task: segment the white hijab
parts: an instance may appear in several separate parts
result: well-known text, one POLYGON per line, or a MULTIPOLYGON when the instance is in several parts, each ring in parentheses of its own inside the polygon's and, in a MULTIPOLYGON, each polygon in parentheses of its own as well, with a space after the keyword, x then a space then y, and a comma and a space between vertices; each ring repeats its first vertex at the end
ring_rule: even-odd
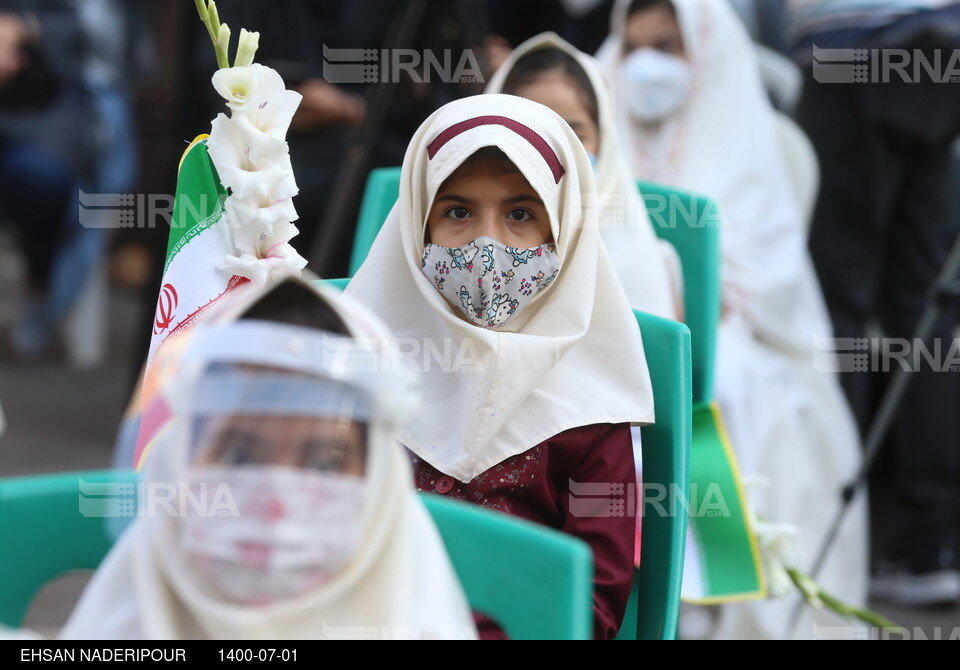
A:
POLYGON ((430 347, 469 353, 467 364, 442 366, 422 360, 424 400, 420 417, 399 430, 398 439, 416 454, 444 473, 466 482, 495 465, 571 428, 599 423, 650 423, 654 419, 652 391, 639 331, 627 299, 597 232, 597 211, 583 205, 595 196, 596 186, 587 154, 571 128, 549 108, 512 95, 479 95, 451 102, 430 115, 412 138, 403 162, 399 199, 384 224, 366 260, 346 289, 384 319, 396 336, 430 347), (561 264, 557 280, 505 326, 493 329, 479 328, 458 316, 420 269, 426 223, 438 187, 470 156, 487 145, 499 147, 519 169, 546 205, 561 264))
POLYGON ((596 168, 600 219, 600 234, 633 308, 667 318, 676 319, 682 312, 681 279, 675 249, 668 243, 657 238, 628 163, 620 140, 615 117, 614 97, 606 74, 594 58, 580 51, 554 33, 546 32, 529 39, 514 49, 490 80, 486 89, 486 93, 500 93, 515 64, 524 56, 537 50, 553 48, 568 54, 580 64, 590 81, 597 103, 600 142, 596 168))
MULTIPOLYGON (((807 252, 805 230, 783 159, 772 108, 762 86, 755 52, 746 32, 726 0, 673 0, 692 72, 692 86, 688 100, 680 110, 651 132, 630 118, 622 95, 617 100, 617 120, 632 157, 635 176, 703 193, 717 200, 726 220, 722 233, 724 300, 728 310, 745 318, 758 337, 780 348, 809 355, 812 332, 829 337, 829 322, 807 252)), ((627 84, 621 74, 622 53, 629 0, 618 0, 612 15, 611 34, 596 55, 621 91, 627 84)))
MULTIPOLYGON (((360 539, 354 554, 338 576, 298 598, 259 607, 240 606, 211 596, 190 566, 179 541, 177 518, 162 513, 136 519, 101 564, 59 637, 66 639, 313 639, 390 637, 441 638, 475 638, 476 633, 468 606, 437 531, 411 484, 413 480, 407 456, 391 436, 393 426, 372 421, 368 426, 367 495, 360 523, 360 539)), ((353 301, 322 289, 309 289, 331 304, 355 337, 390 366, 396 358, 387 329, 375 317, 353 301)), ((175 418, 150 454, 143 472, 145 482, 182 482, 188 465, 188 441, 175 418)), ((241 290, 221 311, 165 347, 163 357, 189 355, 199 333, 218 327, 229 338, 231 322, 265 294, 259 290, 241 290)), ((243 343, 229 342, 233 351, 243 350, 243 343)), ((189 388, 173 388, 170 393, 189 393, 189 388)), ((254 361, 261 354, 249 350, 254 361)))

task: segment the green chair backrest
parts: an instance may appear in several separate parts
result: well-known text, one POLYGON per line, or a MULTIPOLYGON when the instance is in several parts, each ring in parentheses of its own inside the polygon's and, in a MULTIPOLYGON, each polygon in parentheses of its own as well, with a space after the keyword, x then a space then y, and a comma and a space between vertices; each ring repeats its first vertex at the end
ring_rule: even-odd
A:
MULTIPOLYGON (((712 200, 703 196, 652 183, 637 182, 658 237, 668 241, 676 248, 681 259, 685 293, 685 321, 691 332, 694 403, 708 402, 713 398, 716 339, 721 307, 719 210, 712 200)), ((352 277, 362 264, 382 225, 398 197, 401 167, 371 169, 366 185, 354 239, 349 272, 352 277)))
MULTIPOLYGON (((643 496, 643 514, 640 567, 635 577, 626 615, 617 639, 675 639, 679 610, 687 520, 686 507, 669 504, 679 496, 688 497, 692 430, 691 341, 689 329, 684 324, 635 311, 645 350, 654 394, 656 424, 642 427, 644 489, 651 494, 643 496)), ((343 289, 350 280, 334 279, 321 282, 343 289)))
POLYGON ((617 639, 675 639, 679 614, 687 522, 687 506, 674 504, 676 500, 688 500, 692 435, 691 333, 684 324, 635 311, 642 337, 653 389, 656 423, 641 428, 643 491, 637 493, 637 500, 642 501, 641 558, 626 615, 617 639))
POLYGON ((716 340, 721 311, 721 295, 720 214, 716 203, 707 197, 658 184, 639 181, 638 185, 655 231, 660 238, 669 241, 676 249, 680 258, 685 289, 684 294, 685 322, 691 331, 693 395, 695 404, 713 400, 716 340))
POLYGON ((373 168, 368 176, 361 204, 352 250, 348 275, 352 278, 364 261, 380 229, 398 198, 401 171, 400 167, 373 168))
MULTIPOLYGON (((592 628, 592 553, 585 542, 545 527, 474 506, 423 493, 423 501, 433 517, 472 608, 494 618, 515 639, 589 639, 592 628)), ((34 597, 46 583, 73 571, 97 568, 113 543, 107 514, 133 512, 137 478, 133 471, 106 470, 64 473, 0 480, 0 536, 4 550, 0 555, 0 625, 19 627, 34 597)))
MULTIPOLYGON (((104 517, 105 499, 86 495, 91 489, 81 489, 81 479, 92 482, 130 483, 134 482, 133 474, 107 472, 63 473, 15 478, 0 481, 0 613, 0 623, 13 628, 20 626, 33 598, 46 583, 71 572, 96 569, 113 542, 108 526, 108 518, 104 517)), ((113 496, 110 502, 117 503, 122 496, 113 496)), ((132 497, 127 496, 125 501, 132 502, 132 497)))
POLYGON ((475 504, 446 499, 436 494, 424 493, 422 499, 434 519, 473 610, 485 613, 499 623, 512 639, 590 639, 592 635, 593 556, 590 547, 583 540, 535 523, 482 508, 475 504))

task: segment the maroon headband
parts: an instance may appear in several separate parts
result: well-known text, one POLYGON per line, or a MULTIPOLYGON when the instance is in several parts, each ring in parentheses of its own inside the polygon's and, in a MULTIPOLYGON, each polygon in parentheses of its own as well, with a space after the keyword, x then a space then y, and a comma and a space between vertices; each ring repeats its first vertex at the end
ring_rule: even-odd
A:
POLYGON ((462 133, 479 126, 486 125, 501 125, 517 133, 531 144, 543 156, 555 179, 555 184, 559 182, 565 171, 556 154, 545 140, 530 128, 512 119, 502 116, 490 115, 477 117, 460 122, 451 126, 438 135, 434 141, 427 148, 428 158, 432 159, 445 144, 462 133))

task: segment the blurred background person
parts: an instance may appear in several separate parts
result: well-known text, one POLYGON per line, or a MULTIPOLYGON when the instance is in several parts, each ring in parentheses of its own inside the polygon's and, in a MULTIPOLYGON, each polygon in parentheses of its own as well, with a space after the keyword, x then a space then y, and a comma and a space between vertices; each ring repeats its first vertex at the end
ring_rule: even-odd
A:
POLYGON ((77 192, 82 180, 89 179, 94 169, 93 147, 96 112, 84 83, 85 38, 75 4, 69 0, 0 0, 0 214, 19 234, 19 246, 26 261, 27 275, 21 313, 14 329, 12 341, 16 354, 32 360, 45 352, 69 306, 69 295, 63 299, 55 273, 57 257, 76 228, 77 192))
POLYGON ((20 10, 4 16, 7 26, 18 22, 26 28, 15 58, 18 69, 3 90, 0 117, 6 172, 0 188, 1 210, 21 233, 21 247, 27 262, 28 276, 23 312, 13 337, 14 351, 26 359, 38 358, 50 349, 67 317, 74 314, 64 335, 69 361, 78 368, 100 365, 106 353, 106 288, 103 271, 107 238, 119 224, 118 207, 81 210, 80 191, 118 196, 134 188, 136 173, 136 144, 129 95, 143 71, 137 37, 143 31, 139 3, 114 0, 23 0, 7 4, 20 10), (86 304, 77 309, 82 296, 86 304))
MULTIPOLYGON (((919 58, 948 70, 960 51, 960 3, 949 0, 883 0, 869 4, 840 0, 790 0, 794 56, 804 67, 804 88, 796 117, 817 148, 823 183, 810 234, 810 246, 837 338, 862 338, 876 333, 908 343, 911 352, 940 343, 945 357, 954 342, 957 313, 955 305, 945 310, 926 342, 911 341, 932 287, 960 228, 960 218, 947 216, 947 197, 958 181, 950 181, 950 144, 960 132, 960 85, 935 81, 924 69, 915 69, 919 58), (866 68, 862 81, 839 83, 817 81, 816 48, 862 49, 869 60, 855 61, 866 68), (889 70, 884 63, 908 61, 904 74, 889 70)), ((939 371, 919 359, 889 436, 890 478, 874 478, 872 490, 874 525, 872 594, 907 606, 956 602, 960 595, 960 566, 957 559, 957 491, 960 474, 960 429, 956 407, 960 406, 960 384, 955 373, 939 371)), ((872 421, 872 397, 877 395, 881 375, 850 371, 840 377, 864 433, 872 421)))
MULTIPOLYGON (((132 96, 145 77, 150 66, 148 44, 143 38, 148 29, 144 0, 73 0, 86 46, 82 72, 84 86, 92 104, 96 120, 93 130, 93 164, 90 175, 79 184, 81 191, 112 195, 131 194, 137 186, 139 156, 132 96)), ((57 259, 53 278, 52 309, 56 314, 73 312, 67 336, 69 360, 76 367, 93 367, 101 365, 107 353, 107 251, 120 226, 130 224, 119 220, 117 209, 78 209, 75 214, 71 206, 67 233, 57 259)), ((133 226, 143 225, 143 221, 135 220, 133 226)))
POLYGON ((785 12, 785 0, 728 0, 732 8, 736 11, 753 42, 764 85, 771 99, 771 103, 780 111, 791 113, 798 101, 802 86, 802 75, 800 69, 789 57, 789 48, 786 34, 787 22, 785 12))
MULTIPOLYGON (((618 120, 636 177, 706 194, 717 202, 722 213, 721 245, 723 306, 717 347, 716 396, 744 477, 759 476, 769 482, 765 489, 750 491, 751 506, 760 519, 794 525, 800 530, 788 563, 807 570, 839 504, 839 491, 856 470, 859 435, 836 378, 811 366, 812 336, 830 337, 830 323, 806 248, 806 229, 782 151, 777 117, 763 88, 754 49, 740 21, 725 0, 622 0, 615 6, 610 37, 597 56, 607 68, 617 92, 618 120)), ((794 597, 721 605, 718 624, 711 634, 720 638, 754 638, 809 637, 809 615, 787 633, 794 597)), ((859 605, 866 603, 866 527, 863 504, 849 515, 821 578, 824 588, 846 602, 859 605)))
POLYGON ((548 32, 530 38, 515 49, 489 82, 486 92, 511 94, 538 102, 554 110, 573 128, 593 162, 597 183, 600 233, 632 308, 670 319, 681 320, 683 313, 682 276, 679 256, 670 243, 658 239, 621 147, 616 126, 613 94, 605 73, 595 59, 577 49, 554 33, 548 32))

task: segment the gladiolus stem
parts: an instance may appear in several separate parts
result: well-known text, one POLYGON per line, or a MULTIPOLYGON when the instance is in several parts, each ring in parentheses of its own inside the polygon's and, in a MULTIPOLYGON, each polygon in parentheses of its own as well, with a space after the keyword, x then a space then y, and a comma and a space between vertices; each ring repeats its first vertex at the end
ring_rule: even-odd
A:
POLYGON ((218 37, 220 30, 220 22, 214 2, 211 0, 209 6, 206 4, 206 0, 195 0, 199 16, 206 27, 213 43, 219 68, 226 68, 230 67, 227 51, 221 47, 218 37))

